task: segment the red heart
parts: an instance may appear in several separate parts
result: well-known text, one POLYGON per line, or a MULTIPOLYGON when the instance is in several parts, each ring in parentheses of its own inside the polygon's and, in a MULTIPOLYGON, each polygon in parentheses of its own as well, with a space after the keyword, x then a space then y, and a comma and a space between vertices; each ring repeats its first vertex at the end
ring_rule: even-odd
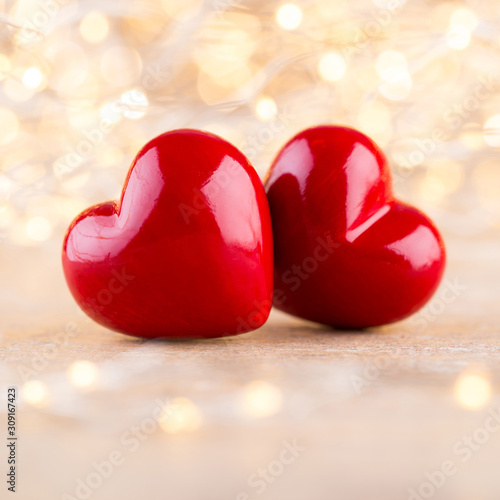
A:
POLYGON ((147 337, 188 338, 206 338, 241 333, 261 326, 269 315, 272 299, 272 233, 268 205, 263 187, 257 174, 243 154, 226 141, 207 133, 190 130, 179 130, 161 135, 150 142, 139 152, 127 176, 120 202, 108 202, 91 207, 78 216, 68 229, 63 248, 63 267, 70 290, 80 307, 93 319, 104 326, 128 334, 147 337))
POLYGON ((441 237, 432 222, 418 210, 395 199, 392 190, 389 164, 380 149, 367 137, 356 130, 337 126, 323 126, 303 131, 287 143, 274 161, 265 184, 271 211, 275 248, 275 305, 284 311, 306 319, 340 328, 361 328, 379 325, 399 320, 415 312, 427 302, 439 284, 445 265, 445 251, 441 237))

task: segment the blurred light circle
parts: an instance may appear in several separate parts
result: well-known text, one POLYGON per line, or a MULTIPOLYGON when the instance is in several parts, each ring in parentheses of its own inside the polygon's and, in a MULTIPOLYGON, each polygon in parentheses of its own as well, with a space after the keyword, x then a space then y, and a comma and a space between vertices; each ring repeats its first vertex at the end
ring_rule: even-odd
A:
POLYGON ((412 80, 410 75, 406 73, 407 74, 401 74, 399 79, 388 82, 389 81, 382 82, 379 86, 379 90, 382 95, 386 98, 393 101, 397 101, 405 99, 410 94, 412 87, 412 80))
POLYGON ((455 385, 455 396, 459 404, 463 407, 470 410, 477 410, 483 408, 490 401, 492 391, 491 384, 487 378, 483 375, 478 373, 463 373, 458 379, 455 385))
POLYGON ((39 68, 35 67, 29 67, 24 73, 22 79, 23 84, 28 88, 32 89, 36 89, 40 87, 44 79, 43 75, 39 68))
POLYGON ((241 412, 246 416, 253 418, 262 418, 271 416, 275 414, 281 409, 283 402, 283 396, 281 390, 274 385, 262 380, 255 380, 247 385, 243 391, 241 402, 241 412))
POLYGON ((50 236, 52 232, 52 226, 48 220, 44 217, 39 216, 35 216, 29 220, 26 226, 26 233, 29 238, 34 241, 38 242, 42 242, 47 240, 50 236))
POLYGON ((48 401, 48 390, 46 386, 43 382, 36 380, 30 380, 23 385, 21 392, 22 399, 27 403, 33 406, 37 407, 41 407, 46 405, 48 401))
POLYGON ((85 16, 80 23, 79 28, 80 33, 83 39, 89 43, 96 44, 103 42, 107 38, 109 31, 109 23, 107 17, 103 14, 97 11, 92 11, 85 16))
POLYGON ((277 114, 278 109, 276 103, 272 98, 268 97, 263 97, 257 102, 256 109, 256 113, 259 118, 264 121, 269 121, 273 119, 277 114))
POLYGON ((145 114, 147 110, 148 105, 148 101, 146 96, 141 92, 137 90, 130 90, 124 93, 123 93, 120 99, 120 106, 121 112, 125 117, 133 120, 142 118, 145 114))
POLYGON ((450 27, 453 28, 459 27, 463 27, 472 32, 478 25, 478 20, 476 14, 471 10, 467 8, 461 7, 454 11, 450 19, 450 27))
POLYGON ((293 4, 284 4, 277 10, 276 15, 276 20, 279 26, 286 30, 294 30, 301 24, 303 15, 301 9, 297 5, 293 4))
POLYGON ((163 431, 169 434, 187 433, 196 431, 203 425, 203 415, 201 411, 195 403, 189 399, 184 397, 179 397, 171 400, 162 410, 158 421, 163 431))
POLYGON ((108 103, 102 106, 100 111, 100 115, 103 121, 113 124, 118 123, 123 117, 121 109, 118 103, 112 102, 113 103, 108 103))
POLYGON ((98 378, 99 371, 97 365, 89 361, 83 360, 72 363, 68 369, 68 376, 71 382, 77 387, 86 388, 94 385, 98 378))
POLYGON ((408 66, 406 58, 401 52, 394 50, 388 50, 381 53, 377 58, 375 66, 378 76, 383 80, 389 82, 394 82, 400 80, 402 76, 407 74, 407 68, 408 66))
POLYGON ((321 76, 324 80, 332 82, 340 80, 344 75, 346 71, 346 63, 344 58, 340 54, 334 53, 327 53, 321 58, 318 66, 318 70, 321 76))
POLYGON ((466 48, 469 44, 471 39, 471 35, 470 31, 467 27, 463 26, 457 26, 451 28, 448 32, 446 36, 446 40, 449 47, 456 50, 462 50, 466 48))

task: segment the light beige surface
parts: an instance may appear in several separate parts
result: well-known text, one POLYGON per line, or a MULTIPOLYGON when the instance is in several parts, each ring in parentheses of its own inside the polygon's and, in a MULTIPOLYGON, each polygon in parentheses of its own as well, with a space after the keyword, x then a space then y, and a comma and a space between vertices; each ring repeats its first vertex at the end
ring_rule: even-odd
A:
MULTIPOLYGON (((63 288, 60 295, 45 300, 59 300, 61 312, 30 317, 11 314, 3 323, 1 378, 3 395, 7 385, 18 385, 22 395, 24 369, 35 370, 31 378, 43 382, 48 392, 41 408, 19 400, 19 498, 45 500, 74 495, 78 477, 85 481, 93 471, 93 462, 104 462, 114 450, 122 454, 124 462, 90 494, 92 499, 136 498, 197 500, 250 498, 273 499, 407 499, 411 488, 418 489, 446 461, 452 461, 454 473, 431 498, 461 500, 499 500, 498 458, 500 454, 500 432, 482 432, 491 411, 500 414, 500 335, 498 243, 490 239, 473 244, 454 239, 448 243, 450 258, 446 279, 430 305, 424 311, 406 321, 369 332, 334 332, 276 313, 261 330, 234 338, 195 342, 149 342, 109 332, 79 315, 63 288), (91 360, 99 370, 98 382, 91 389, 78 389, 68 378, 68 369, 76 360, 91 360), (464 403, 477 396, 477 387, 457 393, 456 386, 462 376, 476 372, 492 391, 478 410, 465 409, 464 403), (183 398, 173 419, 183 430, 152 423, 157 405, 183 398), (284 451, 284 441, 303 449, 293 462, 282 467, 276 461, 284 451), (254 475, 269 466, 276 475, 261 493, 254 475), (134 427, 144 425, 151 431, 136 449, 130 439, 134 427), (486 442, 459 443, 469 435, 486 442), (73 335, 59 335, 66 329, 73 335)), ((62 278, 56 269, 51 276, 55 283, 62 278)), ((429 484, 421 491, 430 493, 429 484)))

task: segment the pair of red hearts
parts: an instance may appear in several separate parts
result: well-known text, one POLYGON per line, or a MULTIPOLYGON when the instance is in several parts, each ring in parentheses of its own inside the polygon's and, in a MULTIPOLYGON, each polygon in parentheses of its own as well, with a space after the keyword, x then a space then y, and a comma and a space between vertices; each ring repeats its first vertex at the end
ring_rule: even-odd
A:
POLYGON ((415 312, 432 296, 443 274, 445 259, 443 242, 432 222, 419 211, 393 198, 389 166, 382 152, 369 138, 352 128, 324 126, 303 131, 291 140, 278 155, 263 186, 255 170, 240 151, 222 139, 208 133, 191 130, 178 130, 156 137, 139 152, 128 174, 120 201, 95 205, 78 216, 68 229, 63 248, 63 267, 69 287, 79 306, 95 321, 113 330, 142 337, 209 338, 246 332, 265 324, 272 305, 296 316, 339 328, 362 328, 397 321, 415 312))

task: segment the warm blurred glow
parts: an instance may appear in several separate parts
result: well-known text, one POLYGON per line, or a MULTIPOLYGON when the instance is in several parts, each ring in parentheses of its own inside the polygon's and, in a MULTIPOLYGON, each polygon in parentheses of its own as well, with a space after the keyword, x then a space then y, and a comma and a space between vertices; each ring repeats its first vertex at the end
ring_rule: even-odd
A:
POLYGON ((487 144, 492 147, 500 147, 500 113, 491 117, 485 122, 484 129, 484 138, 487 144))
POLYGON ((450 160, 437 161, 429 162, 427 171, 422 183, 420 191, 423 198, 432 201, 437 201, 454 192, 462 185, 465 177, 463 165, 457 162, 450 160))
POLYGON ((9 199, 11 190, 13 185, 12 181, 6 176, 1 174, 0 174, 0 208, 2 205, 2 203, 9 199))
POLYGON ((37 380, 33 380, 25 383, 22 388, 21 395, 24 401, 29 404, 36 407, 41 407, 45 406, 48 402, 48 390, 46 386, 43 382, 37 380))
POLYGON ((256 113, 259 118, 264 121, 269 121, 273 119, 277 114, 277 106, 275 102, 272 98, 268 97, 263 97, 257 102, 256 109, 256 113))
POLYGON ((381 142, 387 142, 390 138, 392 134, 392 126, 391 113, 388 107, 377 101, 362 107, 358 114, 358 123, 361 130, 366 134, 374 138, 374 140, 381 142))
POLYGON ((336 53, 327 53, 321 58, 318 66, 318 70, 321 76, 324 80, 332 82, 340 80, 344 75, 346 71, 346 63, 344 58, 340 55, 336 53))
POLYGON ((475 167, 472 173, 472 182, 479 199, 481 206, 493 212, 498 215, 500 215, 500 169, 497 160, 490 160, 482 163, 475 167))
POLYGON ((469 44, 471 39, 471 35, 469 30, 464 26, 451 27, 446 36, 446 40, 449 47, 456 50, 462 50, 466 48, 469 44))
POLYGON ((120 107, 118 103, 107 103, 101 107, 100 113, 101 117, 105 122, 113 124, 117 123, 121 120, 123 116, 120 107))
POLYGON ((194 402, 187 398, 180 397, 172 400, 164 407, 159 418, 160 427, 161 427, 163 431, 169 434, 173 434, 193 432, 199 429, 203 423, 203 416, 199 408, 194 402))
POLYGON ((471 10, 467 8, 459 8, 452 13, 450 20, 450 28, 464 27, 471 32, 476 28, 478 24, 478 20, 476 14, 471 10))
POLYGON ((225 13, 224 16, 215 16, 206 23, 200 33, 199 42, 194 50, 194 60, 200 69, 198 77, 198 92, 203 101, 208 104, 212 104, 227 97, 232 92, 237 91, 246 85, 252 76, 252 66, 251 59, 257 47, 261 26, 259 19, 255 16, 244 13, 225 13))
POLYGON ((203 7, 203 0, 161 0, 162 7, 169 17, 174 18, 178 18, 182 19, 184 17, 183 14, 187 14, 198 11, 203 7))
POLYGON ((141 92, 137 90, 130 90, 124 93, 123 93, 120 99, 120 108, 123 115, 127 118, 134 120, 142 118, 146 113, 148 105, 149 104, 146 96, 141 92))
POLYGON ((38 67, 32 67, 27 69, 24 73, 22 80, 23 83, 27 88, 36 89, 42 84, 44 78, 42 73, 38 67))
POLYGON ((17 137, 19 129, 19 122, 16 115, 11 111, 5 108, 0 108, 0 145, 5 145, 10 143, 17 137))
POLYGON ((51 63, 51 72, 48 81, 50 87, 60 92, 62 96, 70 95, 86 79, 89 68, 89 61, 86 53, 82 47, 71 41, 56 42, 49 46, 45 51, 46 58, 51 63))
POLYGON ((406 2, 406 0, 372 0, 373 4, 374 4, 378 7, 388 10, 394 10, 399 8, 403 6, 406 2))
POLYGON ((10 61, 7 56, 3 55, 5 54, 0 54, 0 81, 4 79, 8 75, 11 70, 11 66, 10 61))
POLYGON ((4 92, 6 96, 12 101, 18 103, 25 102, 32 98, 34 94, 34 90, 27 87, 20 81, 14 78, 8 77, 5 81, 3 87, 4 92))
POLYGON ((412 87, 412 80, 410 75, 406 73, 402 73, 399 80, 387 81, 382 82, 379 86, 379 90, 382 95, 386 98, 393 101, 397 101, 402 100, 408 97, 411 91, 412 87))
POLYGON ((483 374, 470 372, 471 373, 466 372, 459 377, 455 385, 455 396, 459 404, 463 407, 470 410, 478 410, 487 405, 491 398, 491 385, 489 380, 483 374))
POLYGON ((375 65, 378 76, 383 80, 387 82, 396 82, 400 80, 402 76, 407 74, 407 66, 408 66, 406 58, 402 53, 395 50, 388 50, 381 53, 378 57, 375 65))
POLYGON ((30 219, 27 223, 26 228, 26 233, 28 238, 36 242, 42 242, 47 240, 51 236, 52 232, 52 226, 50 222, 45 217, 39 216, 35 216, 30 219))
POLYGON ((107 38, 109 31, 109 23, 107 17, 101 13, 96 11, 88 13, 82 20, 80 23, 79 28, 80 33, 83 39, 89 43, 96 44, 103 42, 107 38))
POLYGON ((197 89, 201 99, 206 104, 211 105, 223 102, 229 98, 232 92, 236 92, 249 83, 253 75, 249 66, 236 66, 222 77, 215 77, 200 70, 197 83, 197 89))
POLYGON ((72 363, 68 369, 68 376, 70 380, 75 386, 83 388, 88 387, 94 385, 98 378, 98 369, 97 365, 89 361, 77 361, 72 363))
POLYGON ((261 418, 271 416, 275 414, 281 409, 283 401, 282 391, 279 388, 265 381, 257 380, 247 385, 243 391, 241 405, 241 409, 242 413, 251 418, 261 418))
POLYGON ((276 20, 279 26, 286 30, 294 30, 301 24, 302 20, 302 11, 297 5, 293 4, 285 4, 278 9, 276 13, 276 20))
POLYGON ((100 153, 96 159, 97 163, 102 167, 114 167, 119 166, 124 157, 124 154, 122 149, 116 146, 111 145, 108 146, 100 153))
POLYGON ((116 86, 124 86, 133 85, 140 76, 142 69, 142 62, 138 53, 133 49, 123 46, 116 46, 107 50, 102 57, 101 62, 101 72, 105 80, 109 83, 116 86))

